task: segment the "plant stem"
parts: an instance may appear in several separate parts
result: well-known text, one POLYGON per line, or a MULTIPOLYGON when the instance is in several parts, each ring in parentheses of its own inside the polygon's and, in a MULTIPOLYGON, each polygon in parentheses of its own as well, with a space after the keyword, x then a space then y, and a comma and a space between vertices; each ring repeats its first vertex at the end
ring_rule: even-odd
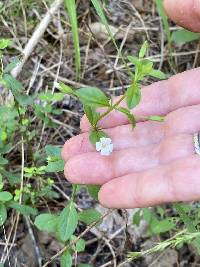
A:
POLYGON ((99 121, 103 119, 105 117, 117 107, 125 98, 125 96, 126 98, 125 93, 115 104, 108 108, 108 110, 104 113, 100 115, 100 116, 94 125, 94 129, 96 130, 97 129, 97 125, 99 121))

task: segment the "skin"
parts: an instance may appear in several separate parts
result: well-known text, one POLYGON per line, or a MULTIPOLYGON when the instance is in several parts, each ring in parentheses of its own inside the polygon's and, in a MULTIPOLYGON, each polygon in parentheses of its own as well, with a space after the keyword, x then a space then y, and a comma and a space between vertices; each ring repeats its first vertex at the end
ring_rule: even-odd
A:
MULTIPOLYGON (((200 200, 200 160, 199 156, 195 154, 193 142, 193 133, 200 131, 200 67, 174 76, 168 80, 155 83, 142 89, 142 100, 138 107, 133 110, 133 113, 138 119, 136 130, 132 131, 125 116, 120 113, 114 112, 101 121, 101 125, 112 139, 114 146, 114 152, 108 157, 102 157, 91 145, 88 140, 88 133, 90 126, 85 116, 81 122, 81 126, 82 134, 72 138, 65 143, 62 152, 63 159, 65 160, 65 175, 68 180, 73 183, 84 184, 98 184, 102 185, 99 195, 99 201, 103 206, 111 208, 130 208, 150 206, 167 202, 200 200), (166 116, 165 121, 161 122, 140 121, 140 117, 150 115, 162 115, 166 116)), ((200 32, 200 0, 165 0, 165 6, 166 12, 173 21, 186 28, 195 31, 200 32)))

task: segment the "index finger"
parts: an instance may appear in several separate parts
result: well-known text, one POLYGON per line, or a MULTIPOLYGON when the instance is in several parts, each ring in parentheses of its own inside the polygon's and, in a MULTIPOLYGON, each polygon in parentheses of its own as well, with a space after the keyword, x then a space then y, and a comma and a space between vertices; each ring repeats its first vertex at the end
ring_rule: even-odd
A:
MULTIPOLYGON (((132 110, 132 112, 137 118, 142 117, 156 115, 164 116, 170 112, 182 107, 187 106, 195 105, 200 103, 200 92, 199 88, 200 80, 200 68, 188 71, 176 75, 167 80, 158 82, 148 86, 142 88, 142 99, 140 103, 137 107, 132 110)), ((127 117, 119 112, 115 111, 106 116, 100 123, 101 128, 110 128, 129 123, 128 122, 127 117)), ((90 129, 90 125, 86 117, 84 116, 81 122, 81 129, 84 133, 90 129)), ((123 106, 126 106, 125 102, 123 102, 123 106)))

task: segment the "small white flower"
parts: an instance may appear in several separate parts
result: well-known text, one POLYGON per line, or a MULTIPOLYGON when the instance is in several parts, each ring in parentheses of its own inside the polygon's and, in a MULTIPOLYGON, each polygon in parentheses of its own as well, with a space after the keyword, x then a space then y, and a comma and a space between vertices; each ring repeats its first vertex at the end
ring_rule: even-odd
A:
POLYGON ((113 147, 112 140, 109 138, 102 137, 99 142, 96 142, 96 150, 101 153, 102 156, 109 156, 113 151, 113 147))

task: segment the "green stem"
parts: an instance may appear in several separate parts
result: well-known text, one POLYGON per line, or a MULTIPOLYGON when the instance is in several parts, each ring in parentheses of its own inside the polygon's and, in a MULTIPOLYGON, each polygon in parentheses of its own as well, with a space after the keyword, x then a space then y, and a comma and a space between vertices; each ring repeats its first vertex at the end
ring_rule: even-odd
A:
POLYGON ((97 129, 97 125, 99 121, 103 119, 105 117, 111 112, 125 99, 126 95, 124 94, 115 104, 108 108, 108 109, 105 113, 101 114, 97 121, 96 122, 93 127, 94 127, 95 131, 97 129))

